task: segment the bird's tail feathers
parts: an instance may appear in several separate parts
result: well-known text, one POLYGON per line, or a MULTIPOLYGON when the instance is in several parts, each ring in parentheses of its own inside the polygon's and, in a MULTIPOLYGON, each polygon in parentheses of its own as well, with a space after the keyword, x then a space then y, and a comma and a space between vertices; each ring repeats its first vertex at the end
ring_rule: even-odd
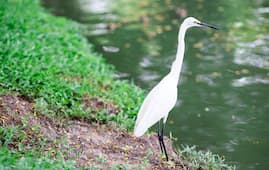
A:
POLYGON ((144 114, 148 116, 145 116, 143 117, 137 122, 136 123, 134 131, 134 135, 138 137, 142 136, 145 132, 159 120, 159 118, 153 115, 148 114, 144 114))
POLYGON ((136 126, 134 130, 134 134, 136 137, 140 137, 141 136, 146 132, 148 128, 143 128, 140 126, 136 126))

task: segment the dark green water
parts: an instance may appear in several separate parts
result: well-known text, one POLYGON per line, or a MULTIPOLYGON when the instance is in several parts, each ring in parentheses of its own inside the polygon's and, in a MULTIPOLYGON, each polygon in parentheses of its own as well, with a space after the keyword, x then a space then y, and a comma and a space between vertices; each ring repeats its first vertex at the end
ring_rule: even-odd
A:
POLYGON ((227 160, 242 170, 251 169, 265 170, 269 169, 269 57, 269 0, 263 0, 254 1, 248 0, 218 0, 214 1, 196 0, 183 1, 179 0, 146 0, 142 1, 130 0, 71 0, 67 1, 61 0, 43 0, 43 4, 55 14, 67 17, 84 24, 87 28, 85 34, 91 43, 95 44, 96 50, 103 54, 107 61, 115 66, 119 73, 119 78, 132 80, 142 88, 151 89, 163 76, 167 74, 176 52, 178 27, 182 21, 185 15, 194 16, 206 22, 221 26, 222 30, 216 31, 194 28, 188 31, 186 39, 186 50, 183 68, 179 85, 179 98, 176 108, 170 113, 166 131, 178 139, 176 144, 198 145, 200 149, 209 150, 220 155, 224 155, 227 160))

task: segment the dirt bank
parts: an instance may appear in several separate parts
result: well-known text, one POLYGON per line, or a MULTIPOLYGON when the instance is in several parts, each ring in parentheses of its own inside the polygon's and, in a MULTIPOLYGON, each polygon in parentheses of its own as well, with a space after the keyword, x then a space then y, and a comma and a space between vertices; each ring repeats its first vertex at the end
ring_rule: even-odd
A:
POLYGON ((160 154, 158 141, 155 134, 145 135, 141 138, 137 138, 122 128, 118 127, 114 124, 100 124, 87 120, 77 120, 58 117, 50 117, 37 113, 33 108, 34 102, 26 97, 13 95, 0 95, 0 122, 1 126, 9 127, 12 125, 21 126, 21 133, 24 133, 27 137, 20 139, 14 135, 13 142, 9 146, 10 149, 18 150, 19 143, 22 143, 26 148, 40 150, 43 152, 49 151, 54 157, 59 151, 64 154, 65 159, 74 159, 78 167, 89 167, 94 165, 105 169, 117 166, 127 166, 130 168, 161 169, 189 169, 184 161, 175 154, 172 147, 172 142, 166 138, 166 142, 167 148, 171 161, 167 162, 164 159, 160 154), (44 143, 42 147, 40 147, 40 143, 44 143))

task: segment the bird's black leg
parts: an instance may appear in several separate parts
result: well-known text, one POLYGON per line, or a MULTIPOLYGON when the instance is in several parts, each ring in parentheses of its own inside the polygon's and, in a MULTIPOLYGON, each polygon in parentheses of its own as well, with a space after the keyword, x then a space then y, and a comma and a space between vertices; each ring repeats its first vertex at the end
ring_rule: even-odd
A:
POLYGON ((160 146, 161 151, 163 154, 163 148, 162 144, 161 140, 162 142, 161 129, 161 119, 158 124, 158 138, 160 146))
POLYGON ((161 133, 162 138, 161 139, 163 147, 164 152, 166 157, 166 161, 168 161, 168 157, 166 149, 163 138, 164 136, 164 128, 165 124, 163 122, 162 126, 161 133))
POLYGON ((168 157, 166 149, 163 138, 164 138, 164 124, 163 122, 161 126, 161 122, 162 120, 159 121, 158 133, 158 137, 162 153, 164 152, 166 157, 167 162, 168 161, 168 157))

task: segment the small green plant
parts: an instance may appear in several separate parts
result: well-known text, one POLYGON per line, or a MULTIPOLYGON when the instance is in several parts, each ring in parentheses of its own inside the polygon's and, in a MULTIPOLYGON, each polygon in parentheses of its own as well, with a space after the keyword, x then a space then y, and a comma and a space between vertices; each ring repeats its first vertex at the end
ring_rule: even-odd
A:
POLYGON ((148 162, 150 157, 153 153, 151 149, 147 149, 147 155, 143 158, 141 168, 145 166, 146 166, 146 165, 148 162))
POLYGON ((215 170, 235 170, 235 167, 227 164, 227 163, 224 162, 224 158, 223 158, 218 155, 212 153, 208 151, 197 151, 195 146, 190 146, 192 147, 185 145, 187 146, 182 146, 182 149, 178 150, 178 151, 184 159, 191 163, 194 169, 198 169, 215 170))
POLYGON ((117 164, 111 167, 113 168, 110 169, 115 170, 130 170, 129 166, 126 164, 117 164))
POLYGON ((101 154, 99 154, 98 158, 97 156, 97 161, 102 164, 106 162, 106 161, 105 157, 101 154))
POLYGON ((93 164, 90 165, 89 170, 103 170, 103 169, 97 166, 93 163, 93 164))
POLYGON ((7 147, 8 145, 12 145, 15 138, 19 140, 23 140, 25 137, 26 136, 22 133, 20 133, 22 128, 23 127, 11 125, 8 127, 0 126, 0 145, 3 146, 7 147))

